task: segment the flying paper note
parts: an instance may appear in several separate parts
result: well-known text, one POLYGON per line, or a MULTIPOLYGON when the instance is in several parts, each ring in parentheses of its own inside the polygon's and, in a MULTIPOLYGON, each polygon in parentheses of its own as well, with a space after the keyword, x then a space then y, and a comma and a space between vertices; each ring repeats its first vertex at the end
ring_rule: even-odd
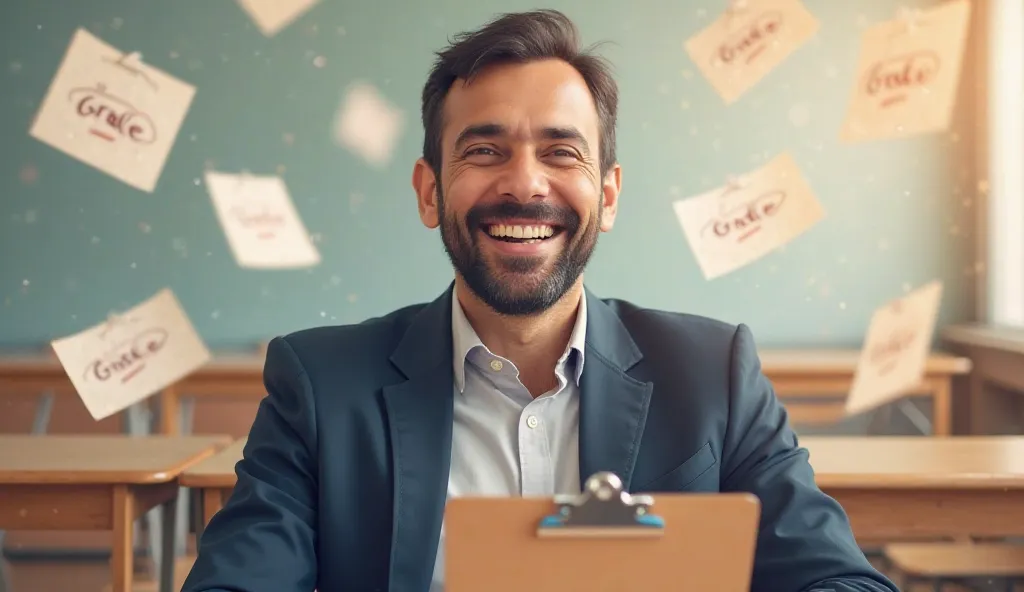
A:
POLYGON ((857 414, 892 401, 921 384, 932 340, 942 292, 942 283, 934 281, 901 298, 888 303, 873 313, 845 408, 847 414, 857 414))
POLYGON ((745 178, 709 192, 673 203, 676 215, 705 278, 711 280, 740 268, 760 258, 803 233, 824 217, 824 211, 790 155, 783 153, 745 178))
POLYGON ((107 321, 74 335, 53 341, 51 345, 60 362, 89 412, 95 420, 101 420, 130 406, 171 385, 207 362, 212 357, 170 289, 164 289, 148 300, 121 315, 113 315, 107 321))
POLYGON ((239 4, 251 17, 264 36, 271 37, 296 20, 320 1, 318 0, 237 0, 239 4))
POLYGON ((238 265, 248 268, 277 269, 310 267, 319 263, 321 259, 294 205, 284 182, 280 177, 211 172, 206 173, 205 180, 219 220, 238 265))
POLYGON ((805 8, 800 0, 734 0, 724 14, 685 43, 685 48, 695 64, 727 104, 733 103, 813 36, 819 28, 819 23, 805 8))
POLYGON ((945 130, 950 126, 956 99, 971 9, 969 0, 952 0, 929 10, 907 13, 898 18, 875 25, 864 32, 855 84, 840 138, 846 142, 886 139, 945 130))
POLYGON ((140 190, 152 192, 195 94, 195 87, 143 63, 139 54, 124 54, 82 29, 78 29, 48 90, 29 132, 31 136, 140 190))
POLYGON ((383 98, 376 88, 366 83, 357 83, 350 88, 337 113, 334 124, 334 138, 336 142, 352 151, 374 166, 382 167, 389 162, 403 126, 403 114, 383 98))

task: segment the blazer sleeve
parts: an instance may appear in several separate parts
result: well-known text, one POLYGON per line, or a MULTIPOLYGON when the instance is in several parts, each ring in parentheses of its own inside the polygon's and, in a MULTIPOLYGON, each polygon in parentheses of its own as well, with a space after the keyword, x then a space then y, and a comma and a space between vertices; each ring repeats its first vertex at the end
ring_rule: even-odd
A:
POLYGON ((317 582, 317 434, 311 386, 296 354, 284 338, 276 338, 269 344, 263 378, 268 395, 261 402, 240 461, 236 464, 237 484, 229 500, 208 524, 198 544, 198 555, 181 592, 313 592, 317 582))
POLYGON ((817 487, 806 449, 801 448, 770 382, 763 374, 751 331, 740 324, 733 338, 730 382, 729 414, 722 455, 722 491, 751 492, 761 500, 761 516, 751 586, 751 592, 899 592, 893 584, 870 565, 854 538, 848 518, 840 505, 817 487))

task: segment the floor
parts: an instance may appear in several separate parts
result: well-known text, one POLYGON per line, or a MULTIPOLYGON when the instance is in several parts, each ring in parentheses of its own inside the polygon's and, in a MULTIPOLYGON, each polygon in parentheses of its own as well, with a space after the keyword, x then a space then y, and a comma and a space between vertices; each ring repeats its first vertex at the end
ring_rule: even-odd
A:
MULTIPOLYGON (((58 564, 46 562, 16 562, 11 565, 11 571, 13 592, 109 592, 109 573, 107 564, 96 562, 62 563, 58 564)), ((949 585, 942 587, 942 592, 1006 592, 1006 588, 991 582, 977 582, 971 587, 949 585)), ((182 558, 176 567, 176 581, 179 591, 192 564, 193 558, 182 558)), ((157 592, 155 582, 148 578, 136 584, 135 592, 157 592)), ((931 585, 918 585, 907 588, 902 588, 903 592, 935 592, 931 585)), ((1018 592, 1024 592, 1024 583, 1014 589, 1018 592)))

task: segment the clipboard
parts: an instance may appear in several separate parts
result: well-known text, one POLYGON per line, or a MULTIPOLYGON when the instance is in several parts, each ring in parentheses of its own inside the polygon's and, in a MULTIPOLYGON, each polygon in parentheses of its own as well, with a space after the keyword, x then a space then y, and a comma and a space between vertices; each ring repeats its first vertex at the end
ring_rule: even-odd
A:
POLYGON ((529 498, 461 497, 448 501, 445 513, 445 592, 562 592, 573 590, 609 592, 676 592, 680 590, 700 592, 745 592, 749 591, 761 507, 757 497, 748 493, 633 495, 623 491, 621 480, 612 473, 597 473, 588 479, 581 495, 551 499, 529 498))

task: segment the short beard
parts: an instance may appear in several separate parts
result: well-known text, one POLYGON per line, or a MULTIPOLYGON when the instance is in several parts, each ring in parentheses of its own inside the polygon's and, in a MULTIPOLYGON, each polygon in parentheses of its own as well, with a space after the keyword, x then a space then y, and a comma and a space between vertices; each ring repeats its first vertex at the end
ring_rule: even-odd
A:
POLYGON ((533 204, 523 205, 516 202, 505 202, 489 206, 476 206, 467 213, 464 225, 446 213, 443 192, 439 183, 437 191, 441 238, 446 252, 455 270, 462 276, 470 290, 487 305, 501 315, 519 317, 536 315, 552 307, 571 289, 583 272, 596 246, 603 203, 598 199, 599 208, 580 235, 581 226, 578 214, 569 209, 559 209, 547 204, 533 204), (507 217, 535 219, 539 222, 556 222, 565 236, 566 246, 554 261, 552 269, 534 288, 523 292, 510 289, 507 279, 501 277, 501 273, 524 274, 536 269, 539 264, 535 257, 509 257, 504 259, 504 271, 492 270, 485 260, 478 244, 480 221, 486 211, 498 210, 507 217))

